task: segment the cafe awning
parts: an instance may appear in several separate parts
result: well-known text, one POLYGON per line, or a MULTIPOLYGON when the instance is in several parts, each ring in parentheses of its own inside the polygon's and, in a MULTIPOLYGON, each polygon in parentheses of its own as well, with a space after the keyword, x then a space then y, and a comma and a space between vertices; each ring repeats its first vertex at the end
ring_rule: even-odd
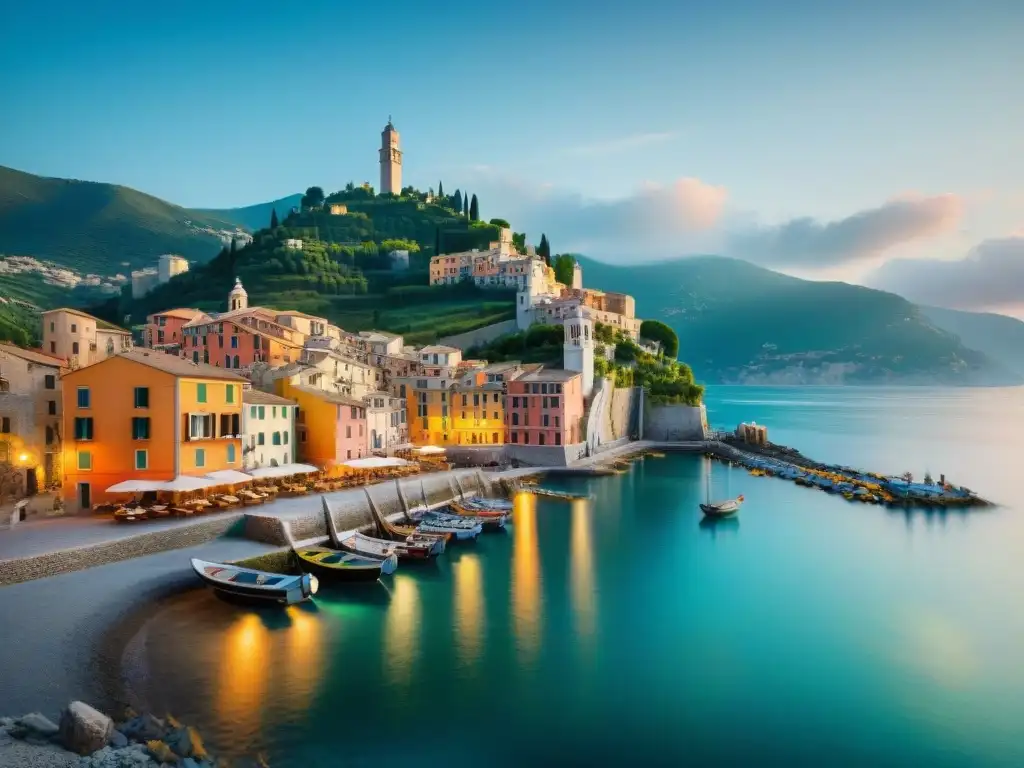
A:
POLYGON ((218 470, 207 473, 206 477, 210 478, 220 484, 236 484, 254 481, 254 476, 232 469, 226 469, 224 470, 218 470))
POLYGON ((271 478, 284 477, 299 474, 307 474, 321 471, 316 467, 311 465, 298 463, 277 466, 256 468, 249 471, 249 474, 254 478, 271 478))
POLYGON ((400 458, 390 457, 367 457, 346 461, 341 465, 353 469, 374 469, 407 466, 411 463, 400 458))
POLYGON ((118 483, 107 488, 105 492, 112 493, 128 493, 154 491, 163 490, 164 481, 150 480, 127 480, 118 483))
POLYGON ((154 492, 160 491, 171 492, 183 492, 200 490, 215 486, 218 482, 207 477, 179 476, 171 480, 129 480, 123 481, 107 488, 105 492, 118 493, 154 492))

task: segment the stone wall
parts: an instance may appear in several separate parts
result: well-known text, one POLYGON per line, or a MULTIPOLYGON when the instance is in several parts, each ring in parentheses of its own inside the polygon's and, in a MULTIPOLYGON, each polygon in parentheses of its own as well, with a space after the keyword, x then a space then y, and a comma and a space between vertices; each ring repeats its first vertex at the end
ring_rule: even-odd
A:
POLYGON ((640 392, 639 388, 616 388, 611 391, 611 396, 606 408, 605 417, 602 423, 601 443, 607 443, 612 442, 631 435, 637 428, 637 417, 640 392))
POLYGON ((445 448, 448 461, 456 465, 473 466, 487 466, 493 463, 501 465, 508 461, 507 447, 503 444, 494 446, 462 446, 445 448))
POLYGON ((475 346, 488 343, 501 336, 515 332, 517 328, 517 321, 513 319, 489 325, 472 331, 440 338, 438 344, 455 347, 463 350, 467 350, 475 346))
POLYGON ((564 446, 548 446, 509 444, 506 447, 509 459, 528 466, 566 466, 586 456, 587 443, 578 443, 564 446))
POLYGON ((682 405, 652 405, 648 404, 645 408, 642 438, 655 441, 683 441, 704 440, 707 428, 706 410, 703 404, 698 407, 682 405))
POLYGON ((118 539, 76 549, 57 551, 31 557, 5 561, 0 571, 0 585, 7 585, 84 569, 175 549, 183 548, 205 543, 226 534, 236 525, 241 525, 241 513, 219 515, 214 518, 195 523, 118 539))

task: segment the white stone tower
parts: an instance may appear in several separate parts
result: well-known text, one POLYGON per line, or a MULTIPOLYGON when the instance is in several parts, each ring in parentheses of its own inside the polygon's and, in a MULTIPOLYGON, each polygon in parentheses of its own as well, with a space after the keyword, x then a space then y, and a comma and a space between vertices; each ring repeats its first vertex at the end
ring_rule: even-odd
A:
POLYGON ((235 284, 229 294, 228 307, 228 311, 232 311, 244 309, 248 308, 248 296, 239 278, 237 276, 235 284))
POLYGON ((390 193, 399 196, 402 186, 402 153, 399 147, 399 134, 393 125, 389 115, 389 121, 382 133, 382 143, 379 151, 380 161, 380 185, 379 194, 390 193))
POLYGON ((593 324, 581 306, 576 306, 564 320, 563 366, 566 370, 576 371, 582 373, 582 393, 585 398, 592 394, 594 375, 594 347, 593 324))
POLYGON ((574 262, 571 288, 578 290, 583 288, 582 269, 578 262, 574 262))

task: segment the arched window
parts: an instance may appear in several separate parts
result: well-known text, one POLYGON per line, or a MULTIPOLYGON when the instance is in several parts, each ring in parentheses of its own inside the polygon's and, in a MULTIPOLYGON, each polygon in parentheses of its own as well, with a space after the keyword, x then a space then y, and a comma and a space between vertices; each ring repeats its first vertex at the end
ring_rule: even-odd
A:
POLYGON ((233 358, 233 367, 236 369, 240 368, 239 360, 240 360, 239 356, 235 355, 233 358))
POLYGON ((225 357, 225 368, 231 368, 231 358, 230 354, 226 354, 225 357))

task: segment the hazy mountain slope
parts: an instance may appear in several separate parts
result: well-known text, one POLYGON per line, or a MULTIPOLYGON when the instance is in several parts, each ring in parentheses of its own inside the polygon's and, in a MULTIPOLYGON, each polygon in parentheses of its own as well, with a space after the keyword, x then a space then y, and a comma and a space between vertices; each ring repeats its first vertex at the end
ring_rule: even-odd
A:
POLYGON ((234 224, 250 231, 256 231, 269 226, 272 211, 276 210, 280 221, 284 221, 290 211, 299 205, 303 195, 297 193, 273 201, 239 208, 225 209, 191 209, 200 213, 214 217, 234 224))
POLYGON ((991 313, 971 312, 927 306, 922 306, 921 311, 932 323, 945 330, 958 336, 965 345, 982 352, 1001 363, 1014 372, 1024 376, 1024 322, 1011 317, 991 313))
POLYGON ((129 188, 111 184, 42 177, 0 166, 0 253, 38 257, 84 273, 111 275, 154 264, 158 255, 169 252, 178 253, 191 260, 205 261, 215 256, 221 244, 213 230, 234 230, 235 226, 213 216, 191 211, 129 188))
POLYGON ((917 306, 896 295, 842 283, 811 282, 779 274, 739 260, 719 257, 694 257, 653 264, 613 266, 582 258, 584 285, 634 294, 638 316, 664 320, 680 335, 680 358, 690 363, 700 378, 709 381, 783 383, 920 383, 969 384, 1018 383, 1021 379, 981 352, 964 345, 957 337, 933 324, 917 306))

